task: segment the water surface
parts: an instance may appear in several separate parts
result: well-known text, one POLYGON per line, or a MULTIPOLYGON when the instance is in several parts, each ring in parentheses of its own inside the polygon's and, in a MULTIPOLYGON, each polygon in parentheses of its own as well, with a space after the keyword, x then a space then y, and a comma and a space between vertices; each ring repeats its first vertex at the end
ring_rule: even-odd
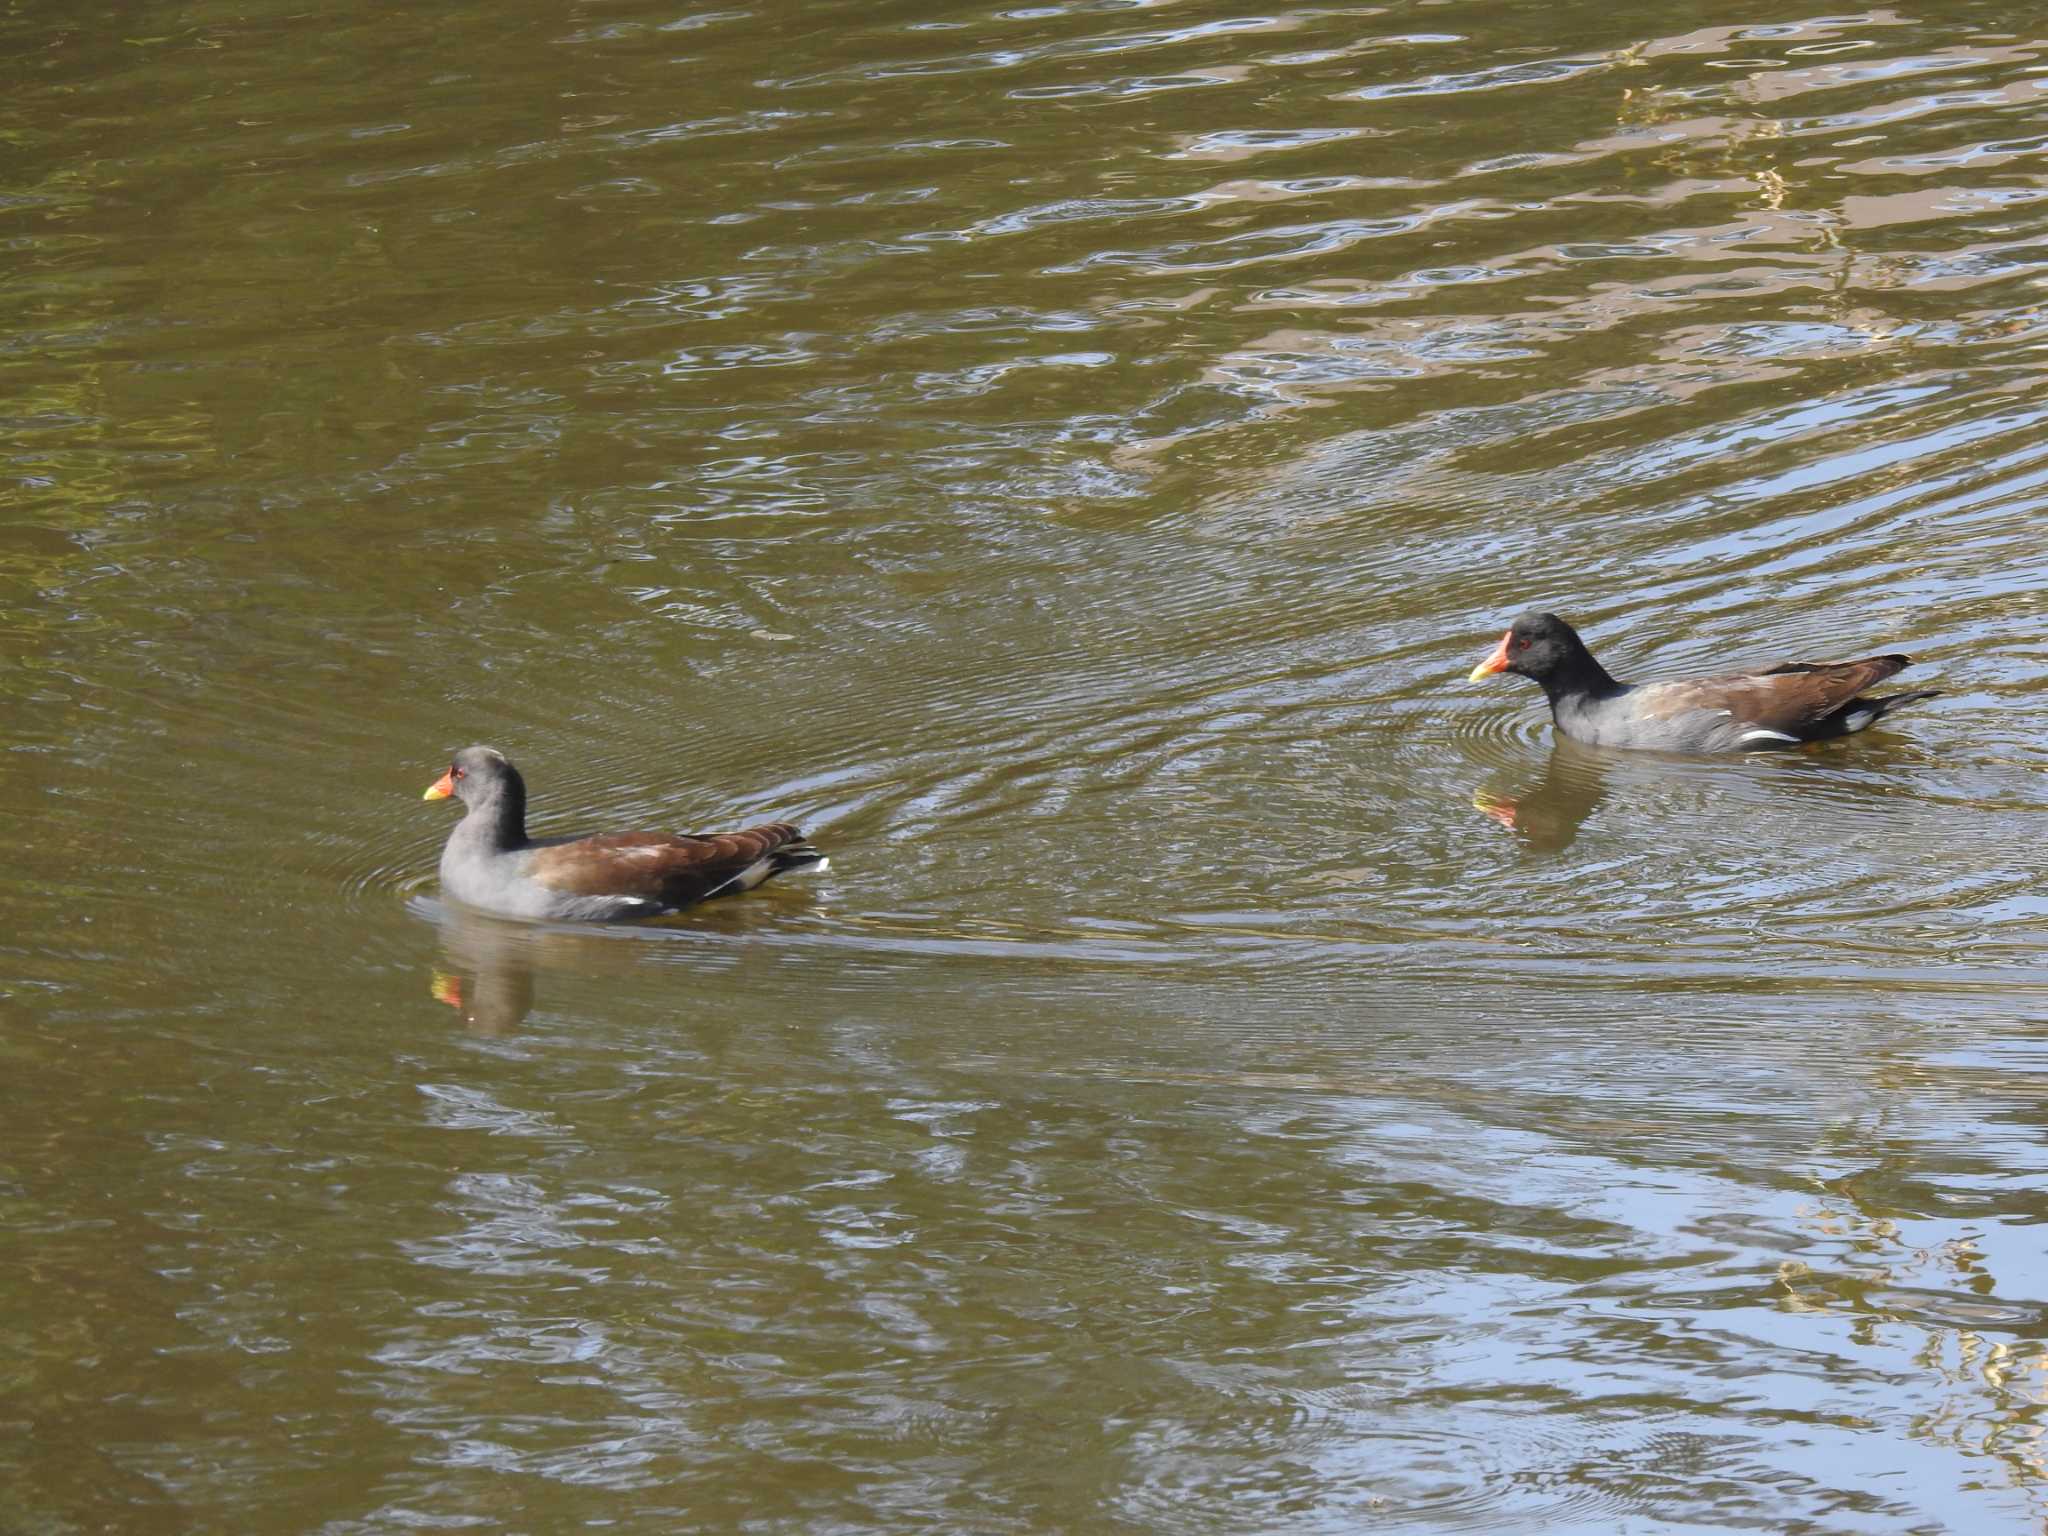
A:
POLYGON ((197 3, 0 17, 0 315, 0 823, 0 1192, 10 1233, 0 1500, 24 1532, 410 1530, 2027 1532, 2042 1522, 2048 1004, 2043 695, 2046 40, 2021 7, 1882 10, 1410 4, 1247 11, 1198 0, 1008 6, 527 4, 302 9, 197 3), (417 796, 468 741, 511 752, 531 780, 537 830, 800 819, 834 866, 650 930, 520 929, 444 906, 431 876, 449 812, 417 796), (1624 678, 1898 648, 1943 697, 1827 750, 1731 763, 1617 757, 1556 746, 1533 687, 1462 679, 1519 609, 1566 612, 1624 678))

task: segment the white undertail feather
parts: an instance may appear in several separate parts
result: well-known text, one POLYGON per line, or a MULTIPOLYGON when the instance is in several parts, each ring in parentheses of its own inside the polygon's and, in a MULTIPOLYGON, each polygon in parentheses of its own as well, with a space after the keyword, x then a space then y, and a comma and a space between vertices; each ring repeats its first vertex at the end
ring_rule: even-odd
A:
POLYGON ((720 890, 735 887, 741 891, 750 891, 769 877, 774 867, 774 855, 770 854, 758 859, 732 877, 720 890))

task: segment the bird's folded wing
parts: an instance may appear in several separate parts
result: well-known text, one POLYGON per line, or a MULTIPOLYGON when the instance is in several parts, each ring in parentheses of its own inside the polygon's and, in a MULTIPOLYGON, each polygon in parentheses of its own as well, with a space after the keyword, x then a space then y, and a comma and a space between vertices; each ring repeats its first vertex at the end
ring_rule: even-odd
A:
POLYGON ((1892 654, 1842 662, 1785 664, 1760 672, 1649 685, 1637 690, 1638 712, 1652 718, 1669 718, 1692 711, 1724 712, 1735 721, 1763 729, 1796 734, 1835 714, 1866 688, 1897 673, 1908 664, 1907 656, 1892 654))
POLYGON ((629 896, 681 905, 714 892, 786 845, 801 842, 801 833, 791 824, 777 822, 729 833, 709 835, 684 835, 644 832, 601 835, 537 848, 530 869, 531 878, 549 889, 568 894, 629 896))

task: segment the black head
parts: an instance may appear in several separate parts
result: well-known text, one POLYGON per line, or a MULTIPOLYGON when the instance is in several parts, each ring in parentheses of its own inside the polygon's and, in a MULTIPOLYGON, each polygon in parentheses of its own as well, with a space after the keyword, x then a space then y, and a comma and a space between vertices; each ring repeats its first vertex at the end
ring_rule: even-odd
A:
POLYGON ((1529 612, 1517 618, 1491 654, 1471 672, 1471 681, 1504 671, 1526 675, 1549 688, 1553 684, 1594 686, 1611 683, 1571 625, 1556 615, 1543 612, 1529 612))
POLYGON ((508 795, 523 809, 525 794, 523 781, 517 770, 503 754, 489 747, 479 745, 464 748, 455 754, 443 776, 422 797, 431 800, 455 796, 471 807, 508 795))

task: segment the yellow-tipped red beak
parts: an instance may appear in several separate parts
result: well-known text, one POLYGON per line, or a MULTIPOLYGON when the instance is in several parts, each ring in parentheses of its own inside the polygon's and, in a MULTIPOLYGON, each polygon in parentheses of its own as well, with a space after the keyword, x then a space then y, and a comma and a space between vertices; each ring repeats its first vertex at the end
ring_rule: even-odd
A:
POLYGON ((452 770, 446 772, 431 786, 422 795, 423 800, 431 801, 449 798, 454 792, 452 770))
POLYGON ((1504 635, 1493 651, 1469 673, 1468 681, 1477 681, 1483 678, 1506 670, 1509 664, 1509 643, 1512 631, 1504 635))

